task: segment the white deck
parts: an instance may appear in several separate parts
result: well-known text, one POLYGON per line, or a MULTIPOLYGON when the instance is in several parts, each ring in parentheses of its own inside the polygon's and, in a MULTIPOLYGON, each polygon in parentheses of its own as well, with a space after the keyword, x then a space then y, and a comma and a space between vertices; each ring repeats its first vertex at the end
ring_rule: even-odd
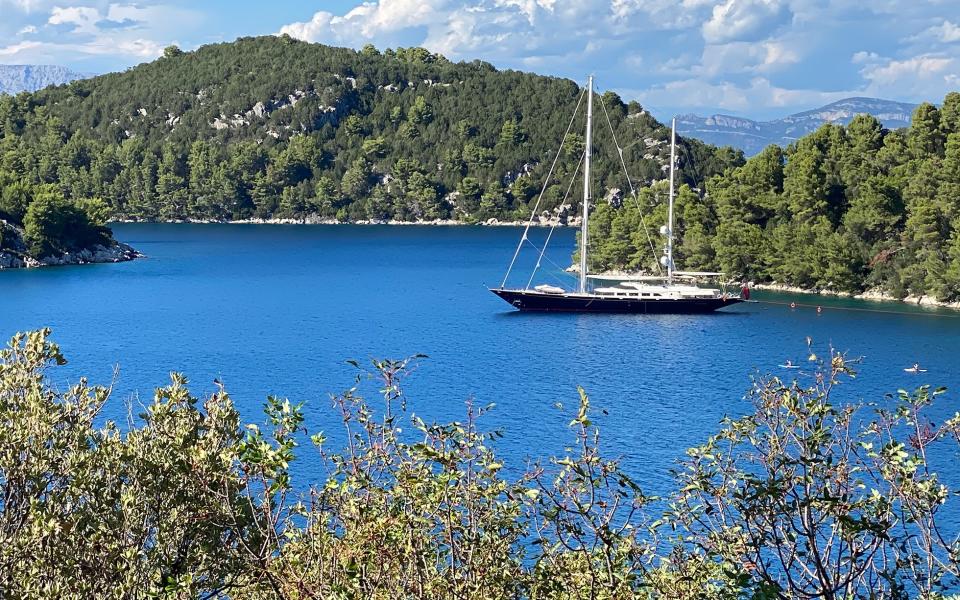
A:
POLYGON ((693 298, 710 299, 722 297, 721 290, 713 288, 702 288, 690 285, 676 284, 670 285, 664 284, 658 285, 635 282, 624 282, 617 286, 603 287, 594 288, 593 293, 598 295, 622 298, 633 298, 649 300, 666 299, 688 299, 693 298))

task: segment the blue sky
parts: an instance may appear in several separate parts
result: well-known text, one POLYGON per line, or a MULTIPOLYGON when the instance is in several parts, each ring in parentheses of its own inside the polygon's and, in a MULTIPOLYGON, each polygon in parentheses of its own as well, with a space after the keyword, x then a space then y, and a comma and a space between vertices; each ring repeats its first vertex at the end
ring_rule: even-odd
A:
POLYGON ((581 79, 594 72, 600 86, 637 100, 660 116, 688 112, 706 113, 721 112, 758 118, 783 115, 857 94, 906 101, 940 101, 947 91, 960 90, 960 0, 427 0, 229 1, 140 0, 136 2, 63 0, 0 0, 0 64, 59 64, 84 72, 107 72, 153 59, 170 43, 186 49, 243 36, 284 32, 311 41, 358 47, 370 42, 381 48, 421 45, 455 59, 481 58, 499 66, 581 79))

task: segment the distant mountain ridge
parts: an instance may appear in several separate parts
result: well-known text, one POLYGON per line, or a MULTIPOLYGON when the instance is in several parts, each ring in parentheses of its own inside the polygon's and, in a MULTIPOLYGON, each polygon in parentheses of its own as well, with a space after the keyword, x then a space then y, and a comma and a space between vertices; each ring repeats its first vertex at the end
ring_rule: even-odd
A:
POLYGON ((756 154, 772 143, 785 146, 814 131, 826 123, 848 124, 855 115, 864 113, 874 115, 888 130, 909 126, 912 112, 918 105, 874 98, 854 97, 835 102, 816 109, 802 112, 771 121, 756 121, 746 118, 719 114, 708 117, 702 117, 690 114, 678 117, 677 125, 679 133, 719 146, 730 146, 741 149, 749 156, 756 154))
POLYGON ((24 91, 33 92, 51 85, 59 85, 92 76, 93 75, 78 73, 61 66, 49 65, 0 65, 0 94, 9 94, 14 95, 24 91))

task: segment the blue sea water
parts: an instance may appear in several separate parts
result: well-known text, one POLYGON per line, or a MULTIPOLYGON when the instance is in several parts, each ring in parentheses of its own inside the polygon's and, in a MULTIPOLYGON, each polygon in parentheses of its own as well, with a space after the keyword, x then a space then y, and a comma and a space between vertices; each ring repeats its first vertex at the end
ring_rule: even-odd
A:
MULTIPOLYGON (((50 375, 62 386, 84 374, 100 384, 116 379, 105 417, 125 422, 128 402, 136 413, 173 370, 187 374, 197 395, 214 391, 216 378, 224 383, 247 421, 260 421, 263 399, 271 393, 305 403, 310 430, 334 430, 338 422, 328 395, 352 386, 355 369, 344 361, 428 354, 405 383, 411 409, 429 421, 463 418, 465 400, 498 406, 480 425, 504 433, 495 448, 513 464, 558 453, 570 442, 569 417, 554 406, 576 407, 578 384, 592 396, 604 443, 644 485, 656 491, 668 486, 670 470, 686 448, 705 440, 724 415, 740 416, 750 408, 743 397, 757 373, 795 374, 777 367, 786 360, 805 363, 808 335, 821 356, 832 347, 863 358, 858 377, 840 387, 838 400, 881 400, 886 393, 927 383, 953 388, 931 415, 939 419, 958 410, 960 323, 957 312, 922 310, 901 305, 756 294, 771 303, 741 305, 711 316, 520 314, 484 288, 499 285, 521 233, 516 227, 440 227, 121 224, 114 234, 148 255, 132 263, 0 272, 0 336, 49 325, 70 362, 50 375), (902 371, 917 361, 929 372, 917 376, 902 371), (819 315, 812 306, 788 307, 790 301, 824 306, 819 315)), ((574 245, 573 230, 558 230, 539 282, 563 281, 574 245)), ((525 251, 510 283, 524 285, 537 256, 525 251)), ((294 470, 307 481, 318 475, 307 451, 294 470)), ((537 230, 531 236, 539 246, 547 232, 537 230)))

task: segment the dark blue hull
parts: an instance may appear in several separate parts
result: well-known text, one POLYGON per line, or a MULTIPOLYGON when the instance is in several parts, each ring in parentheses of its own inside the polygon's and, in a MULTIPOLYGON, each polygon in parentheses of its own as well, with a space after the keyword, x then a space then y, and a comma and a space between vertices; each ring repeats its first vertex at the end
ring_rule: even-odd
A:
POLYGON ((612 313, 643 314, 700 314, 713 312, 719 309, 737 304, 744 301, 737 297, 717 298, 696 298, 645 300, 634 298, 599 297, 594 295, 564 294, 552 294, 529 290, 490 289, 489 290, 520 311, 612 313))

